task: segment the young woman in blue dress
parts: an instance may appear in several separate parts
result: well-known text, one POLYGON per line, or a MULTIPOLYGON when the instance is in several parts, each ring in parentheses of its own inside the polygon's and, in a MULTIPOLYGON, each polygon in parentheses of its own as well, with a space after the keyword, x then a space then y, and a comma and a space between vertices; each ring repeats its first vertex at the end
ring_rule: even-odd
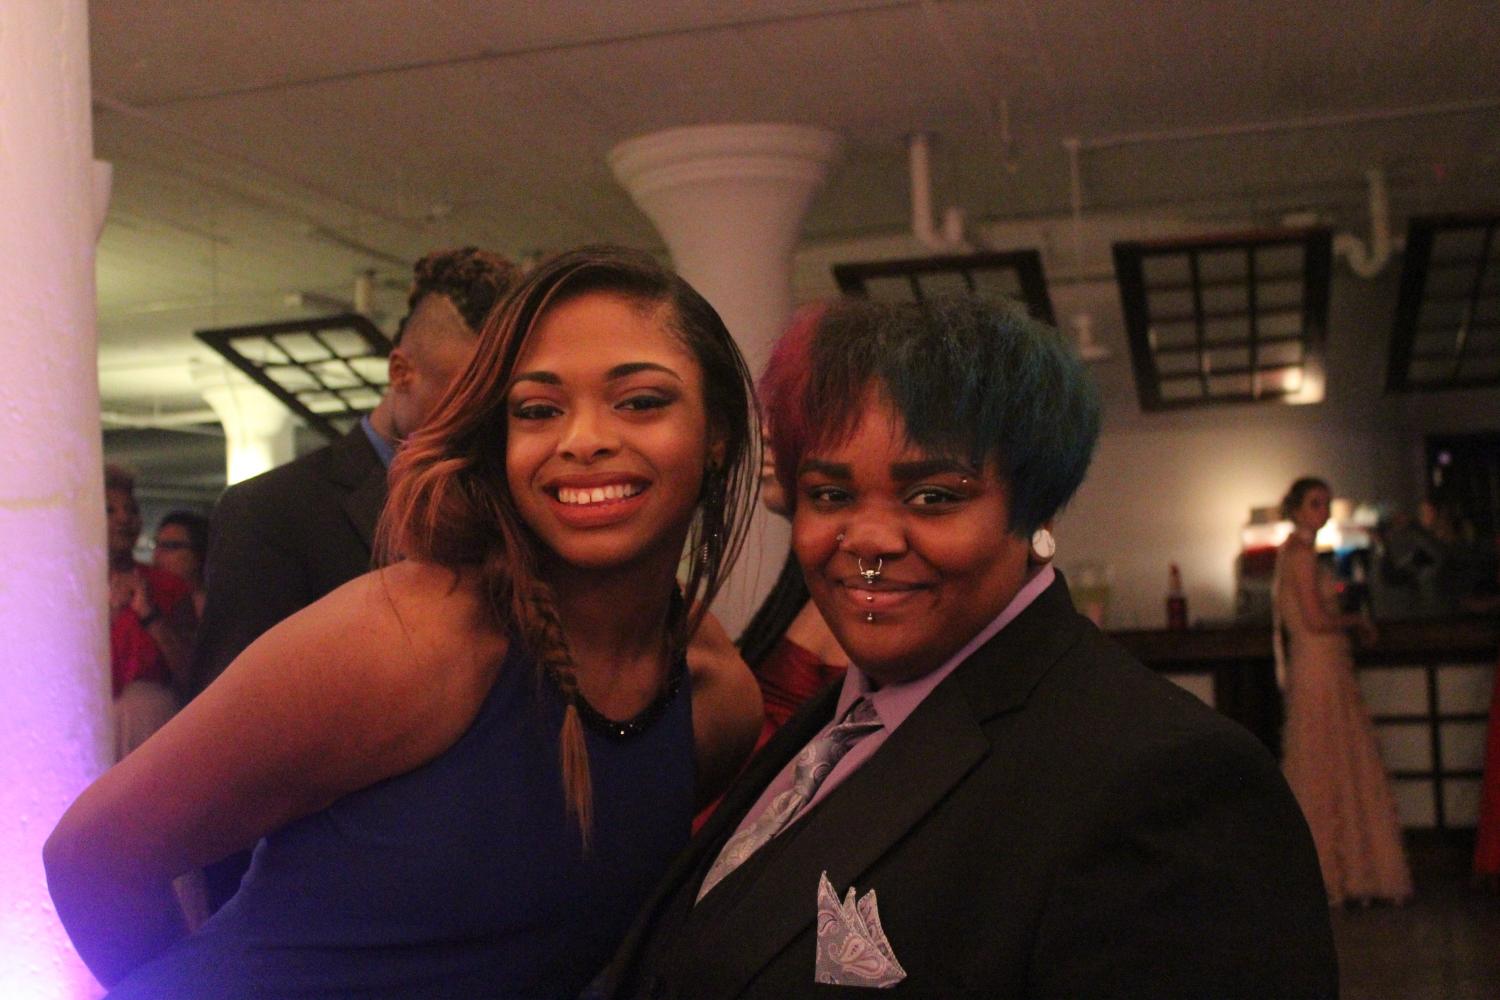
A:
POLYGON ((381 538, 392 559, 266 633, 164 730, 88 788, 60 821, 44 852, 53 900, 81 955, 115 997, 356 995, 371 997, 575 996, 607 958, 646 893, 687 838, 694 808, 718 793, 754 743, 761 720, 756 684, 705 610, 739 544, 757 473, 752 395, 744 363, 717 314, 692 288, 645 255, 614 248, 583 248, 540 265, 486 321, 473 362, 395 460, 381 538), (238 894, 196 934, 185 938, 172 906, 171 878, 255 843, 255 857, 238 894))

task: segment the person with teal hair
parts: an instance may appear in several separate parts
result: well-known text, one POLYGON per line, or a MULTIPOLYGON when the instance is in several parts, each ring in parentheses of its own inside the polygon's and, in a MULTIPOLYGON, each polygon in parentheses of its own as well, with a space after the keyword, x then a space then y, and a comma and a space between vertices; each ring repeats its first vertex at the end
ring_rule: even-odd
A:
POLYGON ((1275 761, 1254 736, 1134 660, 1074 609, 1064 579, 1050 564, 1058 548, 1052 521, 1082 483, 1100 431, 1099 397, 1082 363, 1058 333, 1014 308, 965 295, 909 306, 847 300, 828 306, 791 373, 770 371, 762 381, 777 469, 792 511, 794 549, 812 599, 852 663, 843 680, 810 701, 766 745, 678 861, 596 987, 604 996, 810 997, 826 995, 828 986, 894 987, 925 996, 1337 996, 1336 957, 1312 839, 1275 761))

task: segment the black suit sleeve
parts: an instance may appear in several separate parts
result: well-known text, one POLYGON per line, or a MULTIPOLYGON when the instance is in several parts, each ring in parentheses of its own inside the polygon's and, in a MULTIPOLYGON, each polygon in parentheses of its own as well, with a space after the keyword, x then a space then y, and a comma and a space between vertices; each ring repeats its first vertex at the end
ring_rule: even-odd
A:
POLYGON ((212 517, 205 604, 192 659, 193 694, 201 692, 256 638, 307 603, 304 560, 292 533, 272 520, 283 505, 269 502, 251 490, 231 488, 222 495, 212 517))
POLYGON ((1220 731, 1188 741, 1155 741, 1140 764, 1100 800, 1096 826, 1079 851, 1060 866, 1040 928, 1030 977, 1037 997, 1336 997, 1336 959, 1312 841, 1294 799, 1271 758, 1249 738, 1220 731))

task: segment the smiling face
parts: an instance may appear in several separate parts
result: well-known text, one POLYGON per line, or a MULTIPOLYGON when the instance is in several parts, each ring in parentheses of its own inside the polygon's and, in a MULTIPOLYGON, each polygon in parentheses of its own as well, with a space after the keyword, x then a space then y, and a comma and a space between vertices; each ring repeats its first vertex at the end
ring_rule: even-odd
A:
POLYGON ((880 684, 914 680, 935 669, 1005 609, 1028 577, 1028 543, 1008 532, 1009 496, 991 464, 978 470, 966 460, 922 451, 906 442, 903 418, 878 396, 868 395, 854 433, 842 444, 809 448, 799 467, 793 528, 794 546, 813 598, 840 643, 855 663, 880 684), (860 574, 860 561, 866 570, 880 567, 878 579, 867 584, 860 574))
POLYGON ((663 306, 642 304, 613 293, 593 292, 555 304, 541 316, 517 364, 507 399, 507 480, 518 512, 552 556, 575 568, 610 569, 650 562, 674 569, 699 500, 710 449, 700 366, 668 324, 663 306))

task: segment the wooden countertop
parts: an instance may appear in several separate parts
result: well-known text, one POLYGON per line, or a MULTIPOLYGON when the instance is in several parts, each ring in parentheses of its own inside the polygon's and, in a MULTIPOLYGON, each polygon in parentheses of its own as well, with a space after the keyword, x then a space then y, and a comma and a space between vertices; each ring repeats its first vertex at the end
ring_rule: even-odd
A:
MULTIPOLYGON (((1500 642, 1500 620, 1492 616, 1466 615, 1440 618, 1397 620, 1377 623, 1380 638, 1374 647, 1358 649, 1358 660, 1372 663, 1404 658, 1454 657, 1464 661, 1494 659, 1500 642)), ((1271 660, 1271 629, 1268 623, 1257 625, 1230 625, 1179 630, 1108 630, 1109 635, 1145 663, 1161 670, 1173 664, 1189 665, 1238 660, 1271 660)))

